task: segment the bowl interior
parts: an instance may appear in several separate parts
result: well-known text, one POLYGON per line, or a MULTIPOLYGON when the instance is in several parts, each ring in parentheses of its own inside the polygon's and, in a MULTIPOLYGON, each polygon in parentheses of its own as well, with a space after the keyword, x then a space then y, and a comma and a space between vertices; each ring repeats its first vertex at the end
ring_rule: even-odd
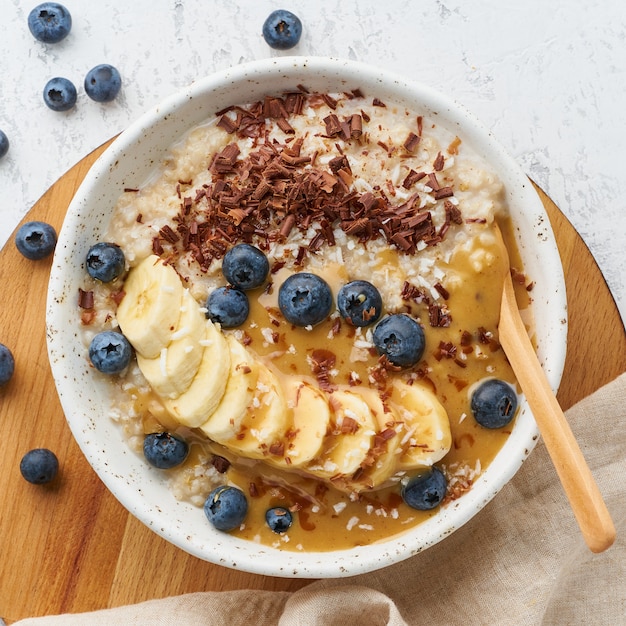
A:
POLYGON ((284 552, 241 540, 214 530, 194 506, 173 499, 162 476, 131 451, 118 427, 108 417, 110 387, 92 376, 76 324, 76 294, 84 272, 83 261, 89 248, 105 232, 114 204, 124 188, 140 187, 171 145, 187 131, 229 105, 254 101, 269 93, 282 93, 301 84, 314 91, 333 92, 360 88, 364 94, 394 101, 439 119, 440 123, 463 138, 477 153, 496 168, 504 185, 525 270, 535 283, 533 294, 538 354, 552 388, 557 389, 562 373, 566 346, 566 306, 564 281, 559 255, 547 215, 529 180, 483 125, 459 105, 426 86, 354 62, 321 58, 282 57, 235 67, 199 81, 149 111, 117 138, 90 170, 70 206, 60 235, 51 273, 47 307, 48 347, 53 375, 70 428, 91 465, 110 490, 129 511, 157 533, 193 555, 218 564, 265 575, 318 578, 354 575, 390 565, 432 545, 469 520, 509 481, 536 443, 538 429, 524 400, 511 436, 500 453, 467 494, 421 525, 396 538, 362 547, 330 553, 284 552))

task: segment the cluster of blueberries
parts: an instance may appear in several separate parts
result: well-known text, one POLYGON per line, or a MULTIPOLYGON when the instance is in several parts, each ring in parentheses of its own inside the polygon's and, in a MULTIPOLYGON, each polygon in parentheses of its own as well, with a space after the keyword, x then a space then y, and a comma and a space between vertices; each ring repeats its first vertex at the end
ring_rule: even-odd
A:
MULTIPOLYGON (((28 27, 34 38, 44 43, 51 44, 57 43, 66 38, 72 27, 72 16, 65 6, 55 2, 45 2, 32 9, 28 16, 28 27)), ((88 97, 97 102, 103 103, 113 101, 117 96, 121 88, 121 76, 117 68, 109 64, 99 64, 88 71, 84 79, 84 89, 88 97)), ((76 105, 78 93, 76 87, 72 81, 64 77, 53 77, 46 84, 43 90, 43 100, 47 107, 56 112, 68 111, 76 105)), ((9 139, 5 132, 0 129, 0 160, 8 153, 10 145, 9 139)))
MULTIPOLYGON (((389 314, 378 323, 382 310, 382 298, 376 287, 367 281, 357 280, 344 285, 338 293, 337 306, 342 317, 355 326, 366 326, 378 322, 373 332, 374 343, 380 355, 384 354, 395 366, 408 367, 418 362, 422 357, 425 346, 424 332, 417 321, 405 314, 389 314)), ((250 308, 247 292, 260 286, 265 282, 270 270, 269 262, 265 254, 253 245, 242 243, 234 246, 225 254, 222 264, 222 272, 228 284, 215 289, 209 294, 206 304, 208 318, 226 328, 233 328, 241 325, 248 318, 250 308)), ((333 296, 329 285, 318 275, 300 271, 288 277, 279 288, 278 305, 286 320, 295 326, 304 327, 312 326, 327 318, 333 306, 333 296)), ((130 361, 132 350, 127 340, 116 331, 105 331, 95 336, 90 345, 90 357, 95 367, 103 373, 116 374, 124 370, 130 361)), ((125 261, 122 250, 115 244, 100 241, 89 249, 86 261, 87 272, 96 280, 109 283, 122 273, 125 261)))
MULTIPOLYGON (((15 241, 17 249, 27 258, 31 260, 40 260, 51 254, 56 244, 56 233, 53 227, 42 222, 28 222, 21 227, 16 234, 15 241)), ((51 450, 44 448, 37 448, 27 452, 20 461, 20 472, 24 479, 33 484, 44 484, 52 482, 58 473, 59 465, 57 457, 51 450)), ((12 351, 5 345, 0 343, 0 388, 9 383, 15 373, 15 361, 12 351)), ((0 148, 2 134, 0 131, 0 148)))
MULTIPOLYGON (((204 511, 207 518, 216 529, 227 532, 239 528, 244 521, 248 510, 248 503, 245 493, 239 488, 225 484, 213 490, 206 499, 204 506, 204 511)), ((443 472, 436 467, 426 469, 412 478, 402 490, 402 496, 406 504, 413 508, 426 511, 436 508, 446 495, 447 482, 443 472)), ((271 530, 279 534, 286 532, 291 526, 294 518, 288 508, 282 507, 272 507, 266 513, 266 521, 271 530)))
MULTIPOLYGON (((213 490, 206 499, 204 506, 205 515, 211 524, 218 530, 226 532, 239 528, 244 521, 248 511, 248 501, 243 491, 236 487, 226 485, 222 485, 213 490)), ((293 515, 289 509, 281 506, 277 506, 267 509, 265 516, 267 525, 274 533, 281 534, 287 532, 293 523, 293 515)))
MULTIPOLYGON (((388 315, 378 322, 382 312, 382 298, 377 288, 366 280, 356 280, 343 285, 337 294, 337 308, 342 317, 350 324, 356 327, 364 327, 377 323, 373 333, 374 344, 379 353, 385 355, 395 366, 408 367, 418 362, 423 355, 425 344, 424 332, 418 322, 407 315, 401 314, 388 315)), ((245 321, 249 312, 249 303, 245 292, 260 286, 264 283, 270 270, 269 263, 264 253, 253 245, 243 243, 235 246, 226 253, 223 260, 222 271, 229 284, 212 291, 207 301, 207 316, 225 328, 237 327, 245 321)), ((326 319, 331 312, 334 301, 331 289, 327 282, 318 275, 307 272, 299 272, 291 275, 281 284, 278 294, 278 306, 286 320, 294 326, 311 327, 326 319)))
MULTIPOLYGON (((28 16, 28 27, 34 38, 44 43, 51 44, 57 43, 66 38, 72 27, 71 14, 65 6, 56 2, 45 2, 32 9, 28 16)), ((280 50, 286 50, 295 47, 301 38, 302 30, 301 20, 291 12, 283 9, 273 11, 263 23, 262 34, 268 46, 280 50)), ((116 67, 109 64, 99 64, 87 72, 83 84, 85 92, 92 100, 103 103, 113 101, 120 91, 122 82, 120 74, 116 67)), ((58 112, 68 111, 76 105, 78 95, 75 83, 64 77, 53 77, 46 84, 43 91, 44 103, 52 110, 58 112)), ((10 146, 8 136, 0 128, 0 159, 6 155, 10 146)))
MULTIPOLYGON (((72 16, 65 6, 55 2, 46 2, 36 6, 28 15, 28 26, 31 33, 38 41, 50 44, 57 43, 66 38, 72 27, 72 16)), ((86 75, 84 81, 84 88, 87 95, 96 102, 109 102, 115 99, 121 89, 121 77, 119 71, 114 67, 108 64, 100 64, 91 69, 86 75)), ((54 77, 48 81, 43 90, 43 98, 46 105, 51 109, 59 112, 69 110, 75 106, 77 98, 77 90, 72 81, 63 77, 54 77)))
MULTIPOLYGON (((239 527, 243 523, 248 511, 248 501, 243 491, 235 486, 222 485, 214 489, 205 500, 204 511, 207 518, 216 529, 227 532, 239 527)), ((145 435, 143 449, 145 458, 153 467, 166 470, 181 464, 187 458, 189 451, 189 446, 183 438, 175 434, 164 432, 145 435)), ((285 533, 293 523, 292 513, 284 507, 272 507, 266 511, 266 521, 270 529, 277 533, 285 533)))

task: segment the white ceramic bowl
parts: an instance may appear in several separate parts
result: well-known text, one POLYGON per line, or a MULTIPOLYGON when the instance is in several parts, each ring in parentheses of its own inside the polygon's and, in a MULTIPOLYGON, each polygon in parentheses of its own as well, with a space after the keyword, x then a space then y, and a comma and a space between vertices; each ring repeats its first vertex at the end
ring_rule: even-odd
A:
POLYGON ((561 378, 566 348, 566 304, 564 280, 557 248, 547 215, 529 180, 483 125, 458 104, 428 87, 382 71, 349 61, 323 58, 282 57, 241 65, 202 79, 155 107, 122 133, 91 168, 70 206, 60 235, 51 273, 47 309, 49 355, 54 378, 69 425, 84 454, 104 483, 129 511, 162 537, 201 559, 250 572, 275 576, 312 578, 349 576, 384 567, 413 555, 438 542, 472 518, 510 480, 535 445, 538 433, 531 412, 523 400, 514 428, 503 449, 466 495, 440 510, 433 518, 396 538, 371 545, 341 551, 313 553, 283 552, 215 531, 195 506, 174 500, 160 472, 151 470, 142 458, 130 451, 119 428, 107 416, 107 389, 91 373, 75 322, 77 288, 84 275, 83 261, 90 245, 105 231, 113 206, 123 189, 140 186, 168 148, 186 131, 229 105, 254 101, 269 93, 281 93, 300 84, 323 93, 361 88, 364 93, 404 104, 427 115, 435 113, 440 123, 459 135, 496 168, 504 184, 525 268, 535 282, 533 293, 539 358, 555 391, 561 378))

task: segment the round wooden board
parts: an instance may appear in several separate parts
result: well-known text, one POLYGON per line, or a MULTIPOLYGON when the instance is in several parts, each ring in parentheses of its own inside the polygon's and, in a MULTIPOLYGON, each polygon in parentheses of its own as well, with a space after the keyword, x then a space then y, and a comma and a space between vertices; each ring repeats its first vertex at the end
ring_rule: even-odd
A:
MULTIPOLYGON (((0 341, 12 349, 17 363, 14 378, 0 392, 0 420, 5 444, 0 461, 0 540, 2 544, 0 563, 0 616, 9 623, 25 617, 92 610, 196 591, 242 589, 295 590, 307 584, 307 580, 270 578, 219 567, 191 556, 166 542, 129 514, 106 489, 81 453, 68 428, 55 389, 48 362, 45 335, 45 310, 47 286, 51 261, 30 262, 17 253, 12 237, 0 254, 0 282, 3 302, 0 311, 0 341), (61 463, 61 478, 52 486, 33 486, 20 477, 19 464, 22 455, 33 447, 49 447, 55 451, 61 463)), ((542 191, 538 189, 555 231, 567 281, 569 316, 569 345, 564 375, 558 397, 564 410, 626 370, 626 333, 615 303, 591 254, 566 218, 542 191)), ((107 145, 101 146, 65 174, 35 205, 24 220, 43 220, 60 230, 68 206, 87 170, 107 145)))

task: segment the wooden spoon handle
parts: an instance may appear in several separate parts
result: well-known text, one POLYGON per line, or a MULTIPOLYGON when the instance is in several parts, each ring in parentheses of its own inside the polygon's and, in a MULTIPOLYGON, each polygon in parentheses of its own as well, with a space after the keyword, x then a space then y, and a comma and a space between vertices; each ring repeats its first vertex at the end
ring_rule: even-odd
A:
POLYGON ((548 452, 554 465, 584 538, 591 551, 597 553, 604 551, 613 544, 615 537, 615 527, 595 481, 564 414, 551 389, 537 358, 518 309, 511 277, 507 274, 504 287, 499 328, 499 339, 532 411, 548 452))

